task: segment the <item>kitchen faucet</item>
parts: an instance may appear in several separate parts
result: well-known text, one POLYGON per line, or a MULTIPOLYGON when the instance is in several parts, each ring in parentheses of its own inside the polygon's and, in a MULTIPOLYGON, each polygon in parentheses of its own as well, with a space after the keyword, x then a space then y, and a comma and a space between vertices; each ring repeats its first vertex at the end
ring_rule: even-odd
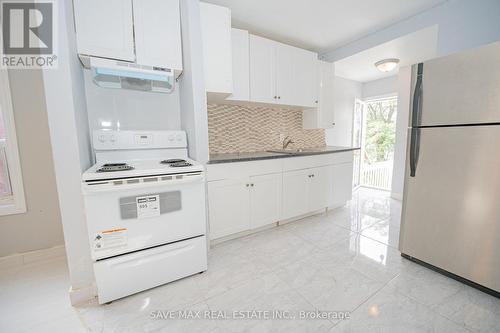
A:
POLYGON ((283 150, 287 148, 289 144, 295 143, 288 137, 290 136, 286 136, 283 141, 283 145, 282 146, 283 150))

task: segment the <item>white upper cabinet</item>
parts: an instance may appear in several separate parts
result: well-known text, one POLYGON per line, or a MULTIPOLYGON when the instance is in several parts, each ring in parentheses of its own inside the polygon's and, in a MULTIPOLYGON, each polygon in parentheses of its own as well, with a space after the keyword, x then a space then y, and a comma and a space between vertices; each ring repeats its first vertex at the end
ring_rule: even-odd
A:
POLYGON ((315 108, 318 106, 318 95, 319 91, 318 86, 318 63, 317 54, 306 50, 296 48, 294 49, 293 72, 293 76, 292 80, 293 88, 293 104, 306 107, 315 108))
POLYGON ((179 0, 133 0, 133 11, 135 34, 136 60, 138 64, 174 69, 179 71, 182 70, 182 57, 181 40, 179 0))
POLYGON ((276 103, 276 86, 275 82, 276 78, 275 67, 275 46, 276 42, 260 37, 253 35, 249 35, 250 81, 250 100, 254 102, 269 103, 276 103))
POLYGON ((78 53, 82 54, 128 61, 135 61, 134 44, 134 34, 132 4, 132 0, 74 0, 74 6, 78 53))
POLYGON ((226 99, 230 100, 249 101, 250 95, 249 52, 249 35, 248 31, 234 28, 233 27, 231 36, 232 50, 232 68, 233 88, 233 92, 231 96, 226 99))
POLYGON ((295 56, 295 48, 285 44, 275 42, 276 83, 276 102, 279 104, 290 105, 294 105, 294 103, 297 99, 294 95, 294 85, 297 84, 294 80, 295 56))
POLYGON ((250 101, 259 103, 276 104, 298 107, 311 108, 316 107, 318 90, 317 85, 317 56, 315 53, 280 43, 261 37, 250 35, 250 101))
POLYGON ((201 30, 202 34, 205 82, 207 92, 221 95, 225 98, 233 92, 232 56, 231 35, 231 11, 227 8, 203 2, 200 2, 201 30))
POLYGON ((331 63, 323 61, 317 61, 317 82, 314 86, 319 94, 317 107, 316 109, 306 110, 303 113, 303 128, 331 128, 335 126, 334 92, 335 70, 334 63, 331 63))
POLYGON ((141 65, 160 67, 173 69, 180 73, 182 69, 182 49, 180 23, 179 0, 78 0, 74 0, 74 8, 78 54, 135 62, 141 65))

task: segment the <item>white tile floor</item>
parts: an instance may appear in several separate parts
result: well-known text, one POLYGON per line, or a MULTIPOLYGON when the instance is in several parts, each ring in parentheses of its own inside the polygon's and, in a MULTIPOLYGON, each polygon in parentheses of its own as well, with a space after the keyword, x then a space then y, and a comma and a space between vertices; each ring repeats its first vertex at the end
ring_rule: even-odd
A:
POLYGON ((348 206, 246 237, 221 244, 212 249, 209 255, 209 271, 102 306, 93 302, 73 309, 68 303, 67 290, 69 286, 65 261, 61 259, 4 271, 0 275, 0 332, 9 332, 224 332, 500 332, 500 300, 490 296, 401 258, 398 249, 400 203, 389 198, 386 192, 362 189, 356 193, 348 206), (273 310, 284 311, 288 314, 297 314, 301 311, 350 311, 349 320, 328 319, 304 320, 299 319, 263 320, 247 319, 243 320, 215 319, 178 320, 152 318, 152 314, 172 310, 214 311, 253 310, 273 310))

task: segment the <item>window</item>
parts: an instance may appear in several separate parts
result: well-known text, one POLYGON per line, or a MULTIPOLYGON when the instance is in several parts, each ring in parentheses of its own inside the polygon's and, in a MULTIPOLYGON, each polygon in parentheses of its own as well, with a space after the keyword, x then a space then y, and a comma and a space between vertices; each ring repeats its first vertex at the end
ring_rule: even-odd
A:
POLYGON ((15 128, 14 118, 7 69, 0 69, 0 215, 16 214, 26 212, 26 208, 24 194, 19 156, 15 128))

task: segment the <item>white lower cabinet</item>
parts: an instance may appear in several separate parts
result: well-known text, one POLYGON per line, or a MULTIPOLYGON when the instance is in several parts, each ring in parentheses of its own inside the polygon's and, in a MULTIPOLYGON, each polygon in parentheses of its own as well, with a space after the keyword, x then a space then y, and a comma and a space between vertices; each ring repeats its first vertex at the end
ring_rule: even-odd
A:
POLYGON ((282 220, 287 219, 307 213, 308 207, 308 185, 310 172, 307 170, 301 170, 285 172, 283 175, 283 189, 282 212, 282 220))
POLYGON ((330 171, 328 166, 324 166, 326 167, 321 167, 310 169, 310 175, 308 187, 308 211, 314 211, 326 208, 328 205, 328 200, 330 188, 328 180, 329 180, 329 173, 330 171))
POLYGON ((236 233, 258 228, 279 221, 281 208, 282 179, 281 174, 252 176, 243 180, 221 180, 208 183, 209 206, 210 234, 211 239, 216 239, 236 233))
POLYGON ((281 221, 295 218, 302 215, 330 207, 338 207, 350 200, 352 195, 352 176, 353 172, 352 151, 330 155, 326 155, 290 158, 277 160, 244 162, 207 165, 210 237, 212 240, 255 229, 281 221))
POLYGON ((352 194, 353 165, 353 163, 343 163, 329 166, 329 170, 331 181, 331 187, 330 198, 328 203, 328 207, 337 207, 342 205, 351 200, 352 194))
POLYGON ((319 210, 328 206, 328 200, 330 193, 330 187, 329 178, 330 168, 327 166, 323 167, 311 168, 301 170, 285 172, 283 175, 283 185, 282 220, 292 218, 310 212, 319 210))
POLYGON ((268 175, 254 176, 250 177, 250 226, 252 230, 272 223, 278 222, 280 218, 281 208, 282 186, 282 179, 281 174, 272 174, 268 175))
POLYGON ((215 239, 250 229, 249 206, 249 197, 248 182, 241 180, 219 180, 221 181, 208 182, 209 211, 210 229, 210 238, 215 239))

